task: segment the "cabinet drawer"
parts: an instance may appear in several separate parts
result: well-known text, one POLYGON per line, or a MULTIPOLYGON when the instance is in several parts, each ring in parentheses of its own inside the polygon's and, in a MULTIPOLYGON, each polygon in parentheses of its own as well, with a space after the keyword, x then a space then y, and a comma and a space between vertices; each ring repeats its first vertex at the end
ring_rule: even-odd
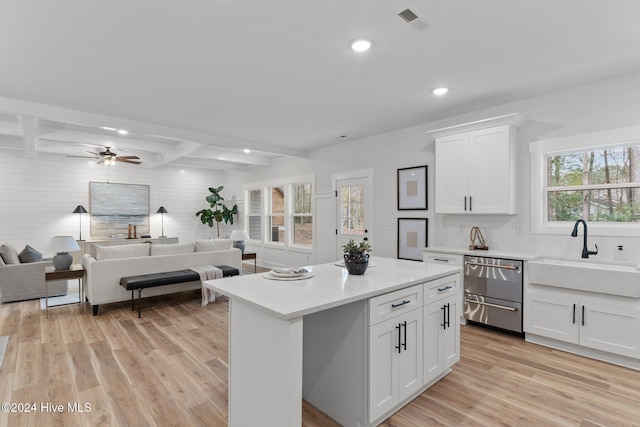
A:
POLYGON ((423 285, 418 285, 403 289, 375 297, 369 299, 369 325, 373 325, 380 322, 410 311, 423 305, 423 285))
POLYGON ((423 261, 429 263, 446 264, 454 266, 463 266, 463 255, 447 254, 433 253, 425 252, 423 261))
POLYGON ((425 305, 451 295, 460 292, 460 274, 455 274, 431 281, 424 284, 424 303, 425 305))

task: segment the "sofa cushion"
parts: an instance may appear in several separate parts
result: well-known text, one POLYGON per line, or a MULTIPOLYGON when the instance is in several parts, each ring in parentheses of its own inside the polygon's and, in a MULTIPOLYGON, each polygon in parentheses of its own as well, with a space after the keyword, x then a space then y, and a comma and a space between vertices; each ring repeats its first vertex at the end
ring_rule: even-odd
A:
POLYGON ((27 244, 24 249, 19 253, 19 259, 21 263, 39 262, 43 260, 43 254, 38 251, 32 247, 27 244))
POLYGON ((231 239, 211 239, 207 240, 199 240, 195 242, 195 252, 206 252, 215 251, 228 250, 232 248, 232 243, 233 243, 231 239))
POLYGON ((103 260, 127 258, 149 256, 150 250, 150 244, 132 244, 128 245, 104 246, 96 245, 96 260, 103 260))
POLYGON ((20 264, 20 261, 17 250, 11 244, 6 243, 1 245, 0 246, 0 255, 3 259, 5 264, 20 264))
POLYGON ((150 251, 150 255, 168 255, 190 253, 194 252, 194 242, 187 242, 189 243, 165 244, 161 244, 151 245, 150 251))
POLYGON ((0 267, 5 266, 6 264, 3 259, 1 255, 0 257, 0 267))

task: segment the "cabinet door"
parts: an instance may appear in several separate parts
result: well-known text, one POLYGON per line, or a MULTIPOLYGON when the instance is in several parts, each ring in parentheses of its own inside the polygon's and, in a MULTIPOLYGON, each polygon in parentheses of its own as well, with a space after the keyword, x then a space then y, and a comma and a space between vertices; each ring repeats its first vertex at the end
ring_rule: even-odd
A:
POLYGON ((640 314, 637 301, 630 302, 607 300, 604 296, 600 298, 583 297, 580 301, 581 326, 580 335, 580 345, 625 356, 636 358, 640 357, 640 334, 636 332, 640 330, 640 314))
POLYGON ((578 343, 579 325, 579 302, 577 298, 572 296, 566 295, 560 292, 546 291, 530 285, 525 295, 524 314, 524 328, 525 332, 576 344, 578 343))
POLYGON ((500 126, 471 132, 469 140, 469 194, 472 198, 469 202, 469 212, 478 214, 497 213, 512 213, 511 202, 513 188, 511 174, 516 173, 510 169, 513 163, 511 158, 512 150, 516 150, 516 143, 511 149, 510 138, 510 125, 500 126))
POLYGON ((442 328, 442 338, 441 342, 442 352, 442 367, 443 371, 449 368, 459 361, 460 357, 460 327, 459 320, 461 310, 458 295, 453 295, 440 302, 445 312, 445 319, 448 325, 442 328))
POLYGON ((445 314, 442 303, 438 301, 425 306, 423 313, 424 322, 423 337, 423 383, 428 384, 444 370, 443 365, 440 340, 442 339, 441 332, 445 314))
POLYGON ((436 213, 465 213, 465 198, 468 204, 469 193, 468 189, 469 181, 469 151, 468 147, 469 133, 461 134, 438 138, 435 144, 435 209, 436 213))
POLYGON ((398 361, 398 399, 401 401, 419 389, 423 384, 423 322, 421 309, 417 309, 401 317, 400 321, 401 329, 401 348, 397 355, 398 361))
POLYGON ((401 331, 398 327, 400 322, 394 318, 369 327, 369 357, 370 361, 369 396, 369 419, 374 420, 395 406, 398 401, 398 372, 397 355, 398 351, 396 347, 400 344, 401 331))

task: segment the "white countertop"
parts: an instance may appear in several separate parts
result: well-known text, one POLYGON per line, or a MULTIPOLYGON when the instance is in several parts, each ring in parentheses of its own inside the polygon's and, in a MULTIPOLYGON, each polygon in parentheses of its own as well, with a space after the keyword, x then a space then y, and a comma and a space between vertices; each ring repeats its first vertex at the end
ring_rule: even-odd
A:
POLYGON ((543 257, 539 254, 506 250, 469 250, 468 248, 460 247, 436 247, 423 248, 423 252, 428 252, 445 253, 461 255, 468 255, 512 259, 530 261, 543 257))
POLYGON ((331 263, 311 266, 306 268, 314 272, 314 277, 302 280, 288 281, 271 280, 263 277, 263 273, 230 277, 222 280, 212 280, 203 282, 206 287, 229 297, 252 305, 277 317, 288 320, 353 302, 358 301, 449 275, 461 271, 459 267, 379 257, 371 257, 376 266, 370 266, 364 275, 349 275, 345 268, 331 263))

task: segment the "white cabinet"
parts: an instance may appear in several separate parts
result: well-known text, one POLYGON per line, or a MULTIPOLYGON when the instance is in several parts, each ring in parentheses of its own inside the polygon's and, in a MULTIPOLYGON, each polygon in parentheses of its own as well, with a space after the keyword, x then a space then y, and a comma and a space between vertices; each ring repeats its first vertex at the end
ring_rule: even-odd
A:
POLYGON ((529 284, 525 297, 524 327, 525 332, 614 354, 634 358, 640 358, 640 301, 635 299, 535 285, 529 284))
POLYGON ((438 137, 435 142, 435 213, 484 214, 515 214, 515 170, 517 159, 517 128, 509 123, 503 125, 438 137))
POLYGON ((457 295, 452 295, 444 299, 424 306, 423 314, 424 318, 423 353, 424 360, 423 375, 423 384, 429 384, 459 360, 460 355, 459 346, 460 325, 458 321, 460 304, 457 295))
MULTIPOLYGON (((430 263, 448 265, 464 268, 464 260, 463 255, 435 252, 424 252, 423 259, 424 263, 430 263)), ((460 289, 458 293, 459 303, 457 307, 459 312, 459 323, 464 325, 467 321, 464 318, 464 310, 461 308, 464 307, 464 279, 462 277, 458 284, 460 289)), ((431 301, 425 300, 425 304, 427 304, 431 301)))
POLYGON ((422 387, 422 309, 415 309, 407 313, 377 324, 370 327, 369 335, 370 351, 370 377, 369 384, 370 420, 376 419, 418 390, 422 387))

